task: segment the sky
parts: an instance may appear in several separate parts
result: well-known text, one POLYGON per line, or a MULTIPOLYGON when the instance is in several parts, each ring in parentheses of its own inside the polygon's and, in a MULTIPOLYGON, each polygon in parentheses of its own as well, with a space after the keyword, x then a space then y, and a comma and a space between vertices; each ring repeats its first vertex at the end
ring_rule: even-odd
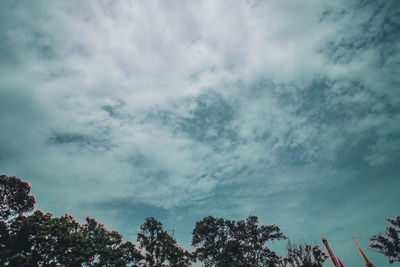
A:
MULTIPOLYGON (((144 219, 151 216, 161 221, 179 243, 190 249, 191 234, 196 222, 209 215, 237 221, 256 214, 261 224, 277 224, 292 241, 321 245, 321 234, 327 238, 336 254, 349 266, 365 266, 349 236, 354 235, 376 265, 389 266, 386 258, 368 249, 369 238, 376 234, 383 234, 387 225, 385 218, 399 216, 400 184, 400 1, 310 0, 152 1, 18 1, 4 0, 0 4, 0 172, 30 181, 38 203, 36 207, 59 216, 69 212, 83 222, 86 216, 94 216, 111 228, 119 230, 126 240, 134 240, 144 219)), ((285 242, 274 244, 280 250, 285 242)))

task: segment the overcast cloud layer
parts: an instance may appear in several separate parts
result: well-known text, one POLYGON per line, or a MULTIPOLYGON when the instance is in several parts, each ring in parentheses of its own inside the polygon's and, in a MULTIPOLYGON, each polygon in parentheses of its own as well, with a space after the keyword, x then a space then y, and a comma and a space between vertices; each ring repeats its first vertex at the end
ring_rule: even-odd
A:
MULTIPOLYGON (((264 224, 277 223, 294 241, 319 242, 322 234, 326 235, 337 253, 348 266, 363 266, 350 238, 353 233, 365 249, 372 234, 384 233, 385 218, 399 215, 400 113, 400 1, 240 1, 2 1, 0 5, 0 172, 30 180, 40 208, 58 215, 68 212, 82 220, 85 215, 95 216, 132 241, 145 217, 153 216, 161 220, 182 244, 189 248, 194 223, 207 215, 241 220, 251 214, 257 215, 264 224)), ((377 265, 386 265, 386 259, 376 253, 368 252, 377 265)))

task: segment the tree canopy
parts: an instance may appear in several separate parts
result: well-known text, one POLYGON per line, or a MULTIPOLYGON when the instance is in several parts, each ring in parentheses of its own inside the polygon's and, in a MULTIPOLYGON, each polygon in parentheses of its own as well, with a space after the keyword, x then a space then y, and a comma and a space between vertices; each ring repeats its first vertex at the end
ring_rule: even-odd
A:
POLYGON ((215 218, 210 216, 197 223, 193 232, 192 246, 196 248, 194 254, 197 259, 203 261, 206 266, 249 266, 276 266, 280 261, 280 257, 267 246, 267 242, 286 238, 280 230, 278 226, 274 225, 264 225, 258 226, 258 218, 255 216, 250 216, 245 220, 237 221, 225 220, 221 218, 215 218))
POLYGON ((370 247, 380 253, 388 257, 389 263, 391 264, 395 262, 400 262, 400 215, 393 219, 389 218, 386 220, 391 224, 386 227, 386 235, 378 235, 374 236, 369 240, 371 240, 370 247))
POLYGON ((314 246, 306 244, 304 245, 298 244, 294 244, 289 241, 287 245, 287 255, 283 258, 282 263, 282 267, 323 267, 323 263, 324 263, 328 256, 323 252, 319 246, 315 245, 314 246))
POLYGON ((35 199, 31 194, 31 188, 28 182, 22 180, 14 176, 0 175, 0 220, 8 220, 11 216, 20 215, 26 212, 32 211, 34 209, 35 199))
POLYGON ((155 218, 151 217, 146 219, 145 223, 141 227, 141 231, 138 235, 137 241, 139 242, 141 249, 144 249, 144 256, 145 262, 150 264, 150 266, 158 267, 165 266, 165 264, 169 264, 171 266, 182 267, 190 265, 191 256, 189 252, 184 249, 177 244, 176 240, 172 237, 165 231, 163 229, 162 223, 158 221, 155 218))
POLYGON ((116 231, 110 231, 102 224, 92 218, 87 218, 86 223, 82 224, 78 222, 70 215, 53 218, 52 214, 39 211, 35 211, 31 216, 20 216, 11 222, 8 227, 9 233, 5 242, 4 251, 2 251, 3 259, 2 263, 6 263, 10 266, 76 266, 103 266, 125 266, 130 263, 136 263, 140 258, 140 254, 131 242, 122 242, 122 236, 116 231))

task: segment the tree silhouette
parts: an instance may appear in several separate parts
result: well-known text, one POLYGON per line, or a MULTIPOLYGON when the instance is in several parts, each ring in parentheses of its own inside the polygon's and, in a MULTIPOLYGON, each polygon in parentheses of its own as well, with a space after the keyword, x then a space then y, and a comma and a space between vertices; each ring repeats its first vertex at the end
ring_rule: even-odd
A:
POLYGON ((141 227, 141 231, 138 235, 137 241, 139 242, 141 249, 144 249, 144 259, 143 266, 161 267, 162 266, 172 266, 179 267, 190 266, 190 253, 185 250, 179 246, 174 238, 170 236, 167 232, 163 230, 162 223, 158 221, 152 217, 146 219, 145 223, 141 227))
POLYGON ((0 175, 0 220, 4 221, 15 215, 20 215, 26 212, 32 211, 34 207, 35 202, 35 198, 30 194, 31 188, 28 182, 23 181, 19 178, 14 176, 0 175))
POLYGON ((139 253, 131 242, 123 243, 121 235, 116 231, 111 231, 93 218, 87 218, 86 223, 82 225, 69 215, 53 218, 51 214, 40 211, 35 211, 31 216, 20 216, 12 220, 8 228, 9 235, 2 254, 6 258, 2 261, 10 266, 53 266, 96 266, 127 266, 127 264, 136 264, 140 257, 139 253))
POLYGON ((72 217, 67 216, 59 218, 52 218, 51 214, 37 211, 30 216, 21 216, 15 219, 11 222, 9 227, 10 237, 7 248, 7 252, 11 264, 19 262, 25 262, 30 266, 56 266, 57 263, 70 264, 70 266, 79 266, 85 259, 80 255, 76 255, 70 248, 78 245, 77 239, 71 240, 71 234, 78 231, 79 224, 74 221, 72 217))
POLYGON ((394 219, 388 218, 387 220, 390 224, 386 229, 386 236, 381 235, 373 236, 370 240, 371 242, 369 246, 370 247, 380 253, 388 257, 389 263, 391 264, 395 262, 400 262, 400 216, 398 216, 394 219))
POLYGON ((197 248, 194 253, 196 258, 204 262, 205 266, 217 266, 221 267, 236 266, 246 267, 263 266, 276 266, 280 261, 280 257, 266 245, 267 242, 276 240, 285 239, 278 226, 274 225, 264 225, 258 226, 258 218, 255 216, 249 216, 246 220, 242 220, 237 222, 209 216, 196 224, 193 234, 192 245, 197 248))
POLYGON ((283 258, 282 265, 284 267, 288 266, 291 267, 322 267, 324 263, 328 256, 321 250, 319 246, 303 245, 299 245, 293 244, 289 241, 287 245, 287 255, 283 258))
POLYGON ((82 233, 83 237, 88 240, 90 255, 89 259, 86 263, 86 265, 95 267, 99 266, 125 266, 130 263, 136 263, 141 259, 141 255, 134 245, 130 242, 122 242, 122 235, 118 232, 114 230, 109 230, 101 223, 95 219, 87 217, 86 222, 82 227, 83 228, 82 233))

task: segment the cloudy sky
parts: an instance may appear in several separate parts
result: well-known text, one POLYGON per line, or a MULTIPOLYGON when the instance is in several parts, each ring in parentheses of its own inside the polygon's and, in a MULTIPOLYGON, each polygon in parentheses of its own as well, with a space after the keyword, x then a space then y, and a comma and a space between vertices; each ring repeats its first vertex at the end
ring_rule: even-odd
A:
MULTIPOLYGON (((400 164, 400 1, 247 0, 217 1, 10 1, 0 3, 0 172, 30 180, 40 208, 58 216, 69 212, 82 221, 88 215, 94 216, 132 241, 145 217, 154 216, 186 247, 190 248, 191 234, 195 222, 209 215, 238 220, 255 214, 263 224, 278 224, 294 242, 320 243, 321 234, 325 235, 338 255, 350 266, 364 266, 350 238, 352 233, 365 249, 372 234, 384 233, 385 218, 399 215, 400 164)), ((386 266, 386 259, 379 254, 366 250, 377 265, 386 266)))

